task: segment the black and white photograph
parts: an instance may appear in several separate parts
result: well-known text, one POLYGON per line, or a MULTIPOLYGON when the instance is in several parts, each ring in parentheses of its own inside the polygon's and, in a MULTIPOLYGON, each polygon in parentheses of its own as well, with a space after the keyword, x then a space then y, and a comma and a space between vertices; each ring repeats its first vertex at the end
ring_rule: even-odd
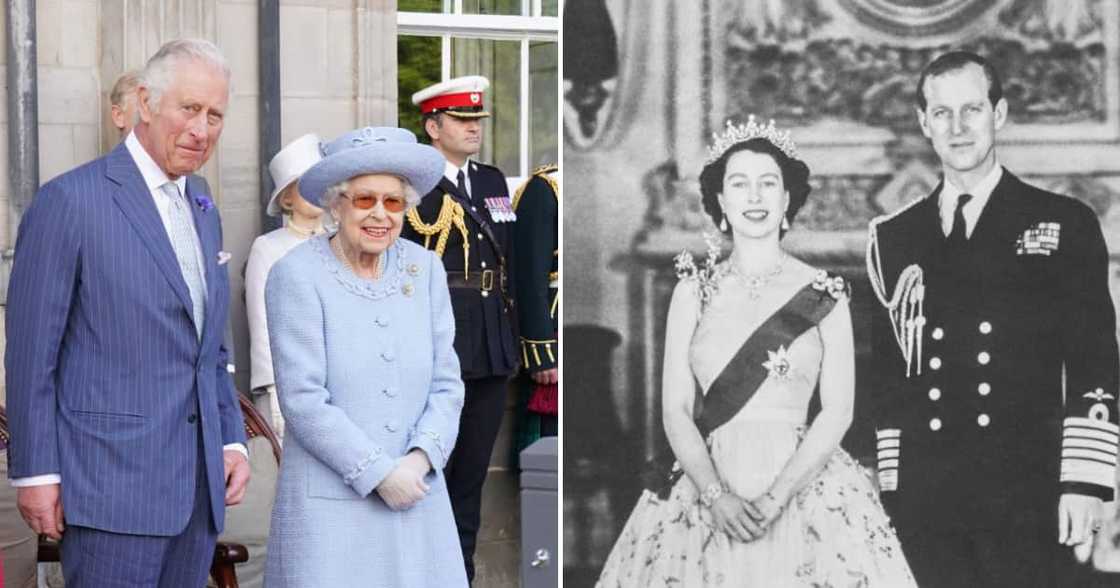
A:
POLYGON ((691 2, 568 0, 563 10, 563 375, 563 577, 565 586, 615 588, 659 586, 1100 587, 1120 584, 1120 524, 1116 503, 1120 367, 1116 313, 1120 286, 1120 0, 698 0, 691 2))

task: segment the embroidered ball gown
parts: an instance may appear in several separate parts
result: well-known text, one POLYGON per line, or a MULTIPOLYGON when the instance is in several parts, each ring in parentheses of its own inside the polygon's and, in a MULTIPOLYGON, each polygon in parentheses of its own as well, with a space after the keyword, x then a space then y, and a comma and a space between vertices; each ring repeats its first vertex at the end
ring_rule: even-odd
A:
MULTIPOLYGON (((838 448, 814 480, 802 487, 762 537, 745 544, 716 529, 710 511, 700 504, 699 491, 687 475, 680 476, 665 499, 648 490, 643 493, 609 556, 597 585, 602 588, 635 587, 782 586, 904 588, 915 584, 895 534, 880 503, 868 473, 844 451, 838 448)), ((848 304, 842 280, 821 274, 814 283, 798 292, 775 316, 762 322, 744 311, 744 296, 716 294, 702 313, 689 348, 689 364, 700 387, 707 395, 715 382, 733 373, 731 388, 744 381, 761 382, 743 406, 708 436, 710 456, 726 488, 741 498, 752 499, 764 493, 794 453, 806 429, 807 409, 819 376, 823 352, 819 321, 838 304, 848 304), (771 335, 770 344, 784 336, 789 344, 743 353, 757 335, 771 335), (800 328, 790 329, 791 319, 783 314, 801 314, 800 328)))

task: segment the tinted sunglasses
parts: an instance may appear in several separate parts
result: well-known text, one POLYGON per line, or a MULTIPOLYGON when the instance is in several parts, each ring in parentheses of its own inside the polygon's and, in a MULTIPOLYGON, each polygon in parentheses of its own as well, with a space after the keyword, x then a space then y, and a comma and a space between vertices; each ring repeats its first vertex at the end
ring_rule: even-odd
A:
MULTIPOLYGON (((350 200, 355 208, 363 210, 368 210, 374 208, 378 201, 378 197, 372 194, 364 193, 349 194, 343 193, 342 195, 350 200)), ((380 200, 384 209, 389 212, 396 213, 402 212, 407 207, 407 201, 403 196, 388 195, 381 198, 380 200)))

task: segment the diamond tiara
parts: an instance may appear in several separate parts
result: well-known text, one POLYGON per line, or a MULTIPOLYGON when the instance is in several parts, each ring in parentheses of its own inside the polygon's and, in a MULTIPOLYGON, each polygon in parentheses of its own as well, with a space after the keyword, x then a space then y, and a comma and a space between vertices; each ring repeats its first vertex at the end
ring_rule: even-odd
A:
POLYGON ((775 122, 771 119, 767 125, 757 123, 754 114, 750 115, 746 124, 736 124, 729 119, 726 123, 726 130, 722 133, 713 133, 713 143, 708 149, 708 156, 704 165, 710 164, 717 160, 731 147, 741 142, 757 138, 761 138, 767 140, 789 157, 794 159, 798 158, 796 146, 792 140, 789 131, 779 131, 775 126, 775 122))

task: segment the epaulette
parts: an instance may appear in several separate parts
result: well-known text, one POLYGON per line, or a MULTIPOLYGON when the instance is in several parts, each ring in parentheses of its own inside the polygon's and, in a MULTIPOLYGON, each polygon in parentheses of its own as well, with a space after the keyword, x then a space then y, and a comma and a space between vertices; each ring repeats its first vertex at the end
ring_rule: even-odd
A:
POLYGON ((548 164, 542 165, 534 169, 531 175, 538 175, 549 174, 558 171, 559 168, 557 164, 553 163, 554 164, 548 164))
POLYGON ((557 179, 549 175, 553 172, 558 171, 558 167, 555 163, 537 167, 533 172, 517 189, 512 199, 512 206, 515 213, 522 196, 529 183, 535 178, 539 178, 548 183, 556 200, 559 201, 559 187, 557 179))

